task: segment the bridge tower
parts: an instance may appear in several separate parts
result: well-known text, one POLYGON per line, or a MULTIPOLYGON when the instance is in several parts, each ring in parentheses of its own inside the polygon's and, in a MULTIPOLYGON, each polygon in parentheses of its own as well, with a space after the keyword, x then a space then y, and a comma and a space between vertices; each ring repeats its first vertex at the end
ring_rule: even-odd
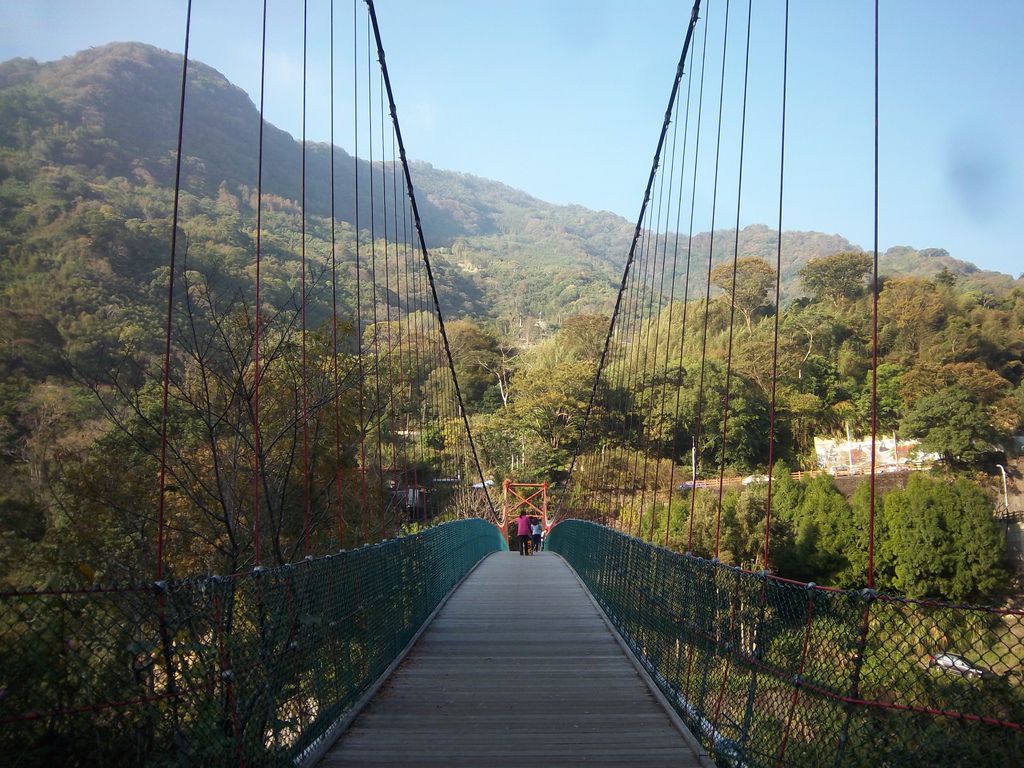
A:
POLYGON ((548 483, 516 483, 506 478, 503 483, 503 494, 501 520, 499 526, 505 533, 507 539, 512 535, 509 528, 515 521, 521 508, 526 507, 533 511, 540 519, 545 533, 550 532, 551 524, 548 515, 548 483))

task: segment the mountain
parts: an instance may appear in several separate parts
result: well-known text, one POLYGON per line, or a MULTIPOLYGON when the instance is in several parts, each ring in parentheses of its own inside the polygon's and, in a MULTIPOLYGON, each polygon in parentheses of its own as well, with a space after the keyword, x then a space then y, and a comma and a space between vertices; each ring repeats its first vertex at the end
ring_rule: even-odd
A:
MULTIPOLYGON (((97 201, 113 192, 99 189, 117 179, 125 195, 125 220, 146 219, 145 212, 131 212, 131 191, 172 186, 181 56, 138 43, 113 43, 46 64, 20 58, 0 64, 0 151, 4 152, 0 193, 0 243, 15 250, 54 222, 44 212, 54 177, 64 175, 61 194, 76 199, 68 184, 83 185, 78 198, 97 201)), ((609 312, 635 225, 613 213, 550 204, 497 182, 416 162, 411 166, 425 231, 438 267, 445 310, 453 316, 474 315, 523 327, 538 317, 553 321, 581 312, 609 312)), ((256 185, 259 115, 249 96, 213 68, 190 61, 183 153, 184 190, 213 207, 208 215, 217 217, 215 201, 232 200, 243 217, 252 213, 245 205, 256 185)), ((985 272, 938 249, 891 248, 881 259, 883 273, 930 276, 945 269, 982 291, 1004 293, 1015 284, 1008 276, 985 272)), ((284 210, 300 197, 301 145, 287 133, 267 124, 264 137, 263 194, 284 210)), ((785 232, 783 246, 783 294, 790 299, 800 294, 796 273, 811 258, 856 248, 842 236, 810 232, 785 232)), ((370 164, 335 147, 336 215, 341 222, 354 223, 356 206, 351 179, 359 175, 360 208, 368 219, 370 164)), ((330 146, 317 142, 307 147, 306 206, 310 216, 327 217, 330 211, 330 146)), ((772 229, 754 224, 740 231, 739 256, 759 256, 774 262, 776 235, 772 229)), ((709 233, 695 235, 690 285, 699 285, 704 280, 709 233)), ((732 257, 733 232, 715 233, 714 264, 732 257)), ((294 220, 284 217, 276 226, 294 227, 294 220)), ((158 252, 156 241, 146 246, 158 252)))

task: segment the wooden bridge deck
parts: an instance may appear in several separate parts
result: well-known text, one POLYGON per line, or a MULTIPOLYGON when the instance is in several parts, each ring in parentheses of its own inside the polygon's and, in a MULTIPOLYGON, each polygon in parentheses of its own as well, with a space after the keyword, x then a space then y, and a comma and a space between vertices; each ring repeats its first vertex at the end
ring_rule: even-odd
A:
POLYGON ((556 555, 544 553, 528 558, 511 552, 489 556, 449 599, 406 658, 319 764, 324 768, 406 766, 563 766, 584 764, 685 767, 711 764, 698 757, 680 723, 663 707, 569 567, 556 555))

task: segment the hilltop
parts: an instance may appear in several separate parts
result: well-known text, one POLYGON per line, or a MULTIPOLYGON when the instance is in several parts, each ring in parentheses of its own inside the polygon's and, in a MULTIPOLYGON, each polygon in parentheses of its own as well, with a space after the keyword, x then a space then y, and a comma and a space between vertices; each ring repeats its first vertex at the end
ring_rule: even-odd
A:
MULTIPOLYGON (((181 56, 140 43, 112 43, 46 64, 20 58, 0 64, 0 135, 6 180, 0 193, 2 242, 16 250, 54 221, 27 215, 38 208, 54 175, 71 174, 86 186, 70 196, 98 200, 108 193, 101 188, 116 179, 127 196, 133 191, 172 186, 181 56)), ((427 238, 438 266, 445 309, 450 314, 523 327, 538 317, 554 322, 580 312, 609 312, 635 225, 622 217, 577 206, 552 205, 499 182, 415 162, 412 168, 427 238)), ((245 205, 256 185, 257 109, 248 96, 216 70, 200 62, 190 62, 184 146, 184 190, 198 200, 235 200, 242 217, 252 213, 245 205)), ((890 248, 881 259, 883 274, 930 276, 948 269, 968 288, 1002 295, 1015 285, 1011 277, 984 271, 939 249, 890 248)), ((293 207, 300 196, 301 143, 269 124, 265 127, 264 195, 293 207)), ((801 293, 795 274, 811 258, 858 248, 839 234, 789 231, 783 235, 783 296, 790 300, 801 293)), ((307 213, 326 218, 330 205, 330 146, 318 142, 307 146, 307 213)), ((774 261, 776 234, 769 226, 753 225, 740 231, 739 256, 758 256, 774 261)), ((369 164, 336 146, 334 173, 341 180, 360 175, 361 210, 368 211, 369 164)), ((336 213, 339 221, 353 223, 356 204, 350 183, 337 185, 336 213)), ((714 263, 732 258, 732 231, 716 234, 714 263)), ((692 264, 691 285, 703 282, 706 259, 703 255, 692 264)), ((705 254, 711 235, 702 232, 694 237, 694 252, 705 254)), ((146 219, 145 213, 124 211, 125 220, 146 219)), ((293 227, 292 219, 283 219, 276 226, 293 227)))

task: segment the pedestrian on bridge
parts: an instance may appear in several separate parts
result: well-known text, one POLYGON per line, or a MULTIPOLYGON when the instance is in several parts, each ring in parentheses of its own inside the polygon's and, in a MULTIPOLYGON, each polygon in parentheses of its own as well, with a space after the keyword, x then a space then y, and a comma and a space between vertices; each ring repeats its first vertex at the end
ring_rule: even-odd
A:
POLYGON ((529 545, 530 545, 531 531, 530 519, 525 510, 522 510, 518 518, 518 525, 517 530, 518 534, 520 555, 523 556, 530 554, 529 545))
POLYGON ((536 518, 531 518, 532 546, 532 551, 537 552, 541 551, 542 537, 542 526, 540 520, 536 518))

